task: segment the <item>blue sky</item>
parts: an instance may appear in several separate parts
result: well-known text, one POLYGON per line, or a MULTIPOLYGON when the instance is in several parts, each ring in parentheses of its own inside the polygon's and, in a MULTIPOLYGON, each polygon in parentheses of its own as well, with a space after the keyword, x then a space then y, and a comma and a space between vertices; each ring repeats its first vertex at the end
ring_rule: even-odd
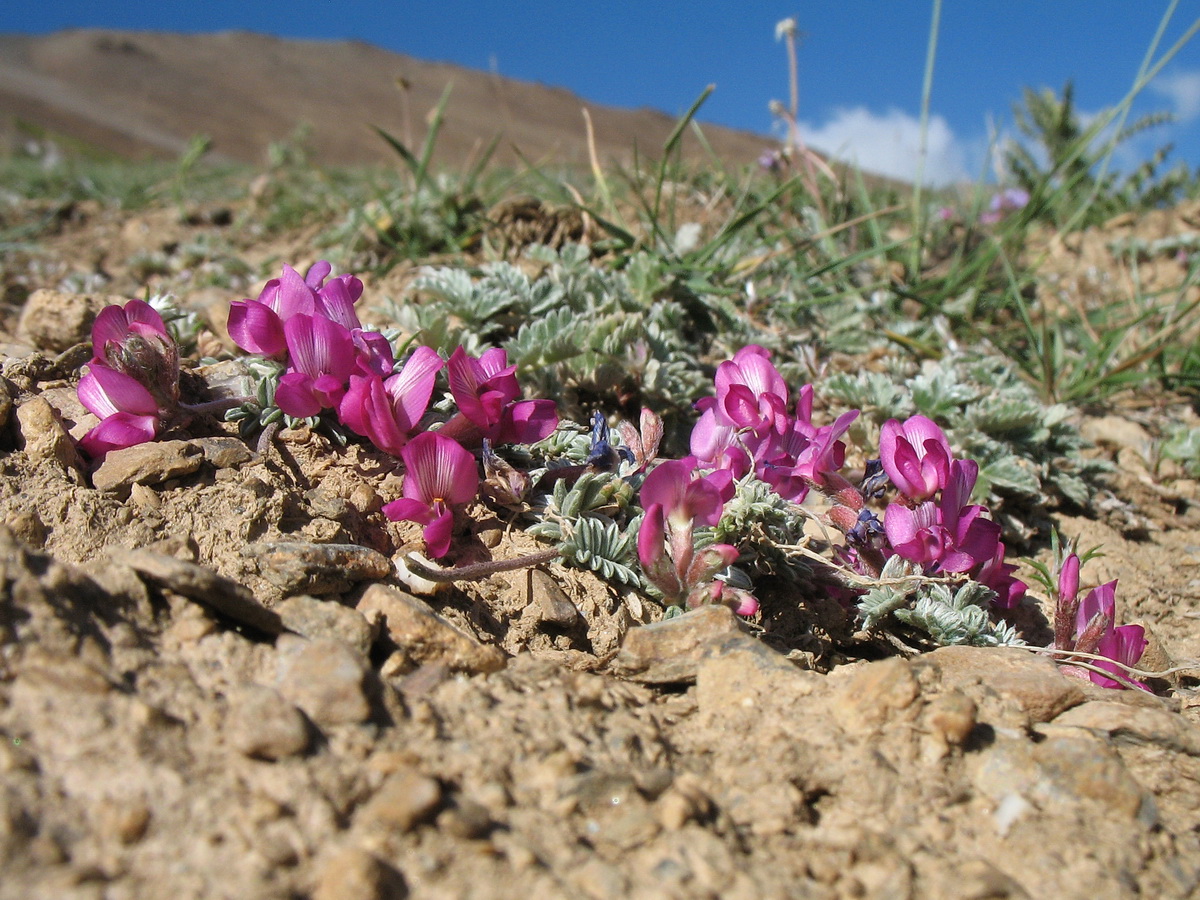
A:
MULTIPOLYGON (((803 4, 693 0, 689 3, 644 1, 625 13, 610 4, 543 0, 515 3, 450 0, 378 4, 325 0, 280 2, 87 0, 55 0, 38 4, 8 2, 0 12, 0 32, 44 33, 71 26, 183 31, 250 30, 291 37, 364 40, 417 57, 494 70, 503 75, 568 88, 594 102, 682 113, 709 82, 717 86, 699 118, 767 134, 774 128, 767 102, 788 99, 785 49, 775 39, 776 22, 794 16, 803 35, 800 51, 800 117, 808 143, 886 174, 909 176, 914 172, 921 90, 932 3, 897 0, 820 0, 803 4)), ((987 166, 990 133, 1011 134, 1011 107, 1025 85, 1058 89, 1073 78, 1079 109, 1091 114, 1118 102, 1129 90, 1167 4, 1166 0, 973 0, 944 3, 931 103, 928 174, 934 181, 974 180, 987 166)), ((1128 168, 1166 142, 1176 144, 1171 160, 1200 166, 1200 38, 1196 38, 1181 51, 1136 103, 1134 113, 1171 110, 1179 120, 1136 139, 1119 159, 1128 168)), ((1160 55, 1200 17, 1200 0, 1180 1, 1159 50, 1160 55)))

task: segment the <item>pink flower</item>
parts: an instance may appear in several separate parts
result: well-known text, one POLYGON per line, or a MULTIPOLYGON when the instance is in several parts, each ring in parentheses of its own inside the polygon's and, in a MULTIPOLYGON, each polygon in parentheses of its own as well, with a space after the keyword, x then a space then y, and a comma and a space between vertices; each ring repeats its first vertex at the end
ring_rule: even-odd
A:
POLYGON ((100 424, 91 429, 80 441, 80 446, 90 457, 99 458, 111 450, 121 449, 152 440, 157 436, 160 425, 160 415, 157 401, 147 388, 131 376, 99 364, 93 364, 80 381, 77 391, 79 399, 88 410, 101 419, 100 424))
POLYGON ((401 455, 407 470, 401 498, 383 506, 383 513, 392 521, 412 521, 425 526, 423 534, 430 555, 436 558, 444 556, 449 550, 455 508, 462 508, 475 497, 479 484, 477 467, 473 455, 456 442, 435 432, 425 432, 418 435, 402 449, 401 455))
POLYGON ((515 375, 516 367, 508 365, 506 351, 499 348, 488 349, 478 358, 470 357, 460 345, 448 360, 448 376, 451 390, 460 414, 445 425, 445 432, 468 444, 474 444, 485 438, 494 444, 518 443, 527 444, 541 440, 553 432, 558 420, 555 402, 551 400, 518 401, 521 391, 515 375))
POLYGON ((939 427, 925 416, 913 415, 902 424, 893 418, 882 426, 880 438, 880 454, 883 468, 899 492, 911 501, 924 501, 946 485, 952 455, 948 441, 939 427))
POLYGON ((299 418, 317 415, 321 410, 337 406, 345 392, 345 384, 355 367, 357 353, 350 332, 343 326, 323 317, 297 313, 284 323, 284 333, 290 361, 289 371, 280 379, 275 396, 275 404, 286 414, 299 418))
POLYGON ((902 557, 925 567, 929 571, 964 573, 992 561, 996 555, 1001 531, 998 524, 982 517, 985 507, 965 505, 977 477, 978 465, 972 461, 955 460, 951 463, 948 482, 939 502, 926 501, 913 508, 894 503, 888 506, 885 514, 884 529, 893 550, 902 557))
POLYGON ((398 456, 428 408, 437 374, 445 364, 435 350, 425 346, 418 346, 400 371, 384 381, 376 372, 351 375, 349 388, 339 402, 338 413, 341 422, 355 432, 367 438, 383 451, 398 456))
POLYGON ((762 434, 772 429, 782 430, 786 425, 787 387, 781 375, 769 360, 769 352, 759 345, 750 345, 738 351, 733 358, 720 364, 715 375, 716 397, 700 400, 695 406, 703 411, 713 409, 716 423, 762 434))
POLYGON ((736 561, 740 552, 730 544, 712 544, 697 551, 695 544, 694 527, 715 525, 720 519, 724 503, 733 493, 732 475, 722 469, 702 477, 694 476, 695 458, 663 462, 647 476, 641 488, 641 502, 646 511, 637 538, 638 556, 648 579, 661 590, 668 604, 696 606, 708 602, 722 602, 733 606, 740 614, 748 615, 758 610, 757 600, 747 593, 714 580, 716 574, 736 561))
MULTIPOLYGON (((1130 679, 1120 665, 1135 667, 1147 647, 1144 629, 1138 625, 1115 626, 1115 594, 1117 581, 1113 580, 1097 587, 1088 593, 1079 604, 1076 616, 1073 649, 1096 653, 1108 659, 1090 661, 1097 667, 1129 679, 1135 686, 1146 689, 1140 682, 1130 679)), ((1089 676, 1093 683, 1106 688, 1124 689, 1128 684, 1091 671, 1089 676)))

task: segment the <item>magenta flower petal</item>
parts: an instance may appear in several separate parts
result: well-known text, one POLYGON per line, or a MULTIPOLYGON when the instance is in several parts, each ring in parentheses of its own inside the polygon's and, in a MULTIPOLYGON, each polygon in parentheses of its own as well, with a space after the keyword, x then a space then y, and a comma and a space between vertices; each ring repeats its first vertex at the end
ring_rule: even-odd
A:
POLYGON ((317 311, 317 294, 291 266, 285 265, 271 306, 285 322, 296 315, 314 315, 317 311))
POLYGON ((286 340, 282 321, 276 313, 265 304, 254 300, 233 301, 230 305, 227 327, 230 337, 239 348, 246 352, 268 357, 281 356, 286 350, 286 340))
POLYGON ((639 527, 637 539, 637 552, 640 563, 648 570, 658 562, 665 554, 665 520, 661 505, 655 504, 647 504, 645 515, 639 527))
POLYGON ((284 328, 291 363, 294 369, 314 377, 327 374, 335 376, 344 384, 354 368, 356 353, 350 332, 340 325, 324 317, 299 314, 285 320, 284 328))
POLYGON ((1081 601, 1077 610, 1075 635, 1076 639, 1082 634, 1091 620, 1098 614, 1102 614, 1110 621, 1115 621, 1115 593, 1118 581, 1114 580, 1097 587, 1090 591, 1081 601))
POLYGON ((936 424, 924 416, 914 415, 902 424, 893 418, 882 426, 880 438, 880 454, 883 468, 899 492, 910 499, 918 501, 926 499, 944 486, 948 477, 951 455, 949 444, 944 434, 936 424))
POLYGON ((307 285, 315 291, 321 289, 324 279, 329 275, 332 270, 332 266, 328 261, 320 260, 311 265, 306 274, 304 280, 307 285))
POLYGON ((434 349, 426 346, 418 346, 398 373, 389 378, 384 385, 394 404, 398 423, 406 430, 410 430, 416 426, 428 407, 437 375, 445 363, 434 349))
POLYGON ((553 433, 558 423, 557 407, 554 401, 542 399, 514 403, 504 412, 501 433, 496 440, 501 443, 531 444, 541 440, 553 433))
POLYGON ((90 457, 97 459, 104 456, 107 452, 124 448, 153 440, 157 435, 158 420, 154 415, 135 415, 124 412, 118 412, 102 420, 100 424, 89 430, 79 442, 80 447, 90 457))
POLYGON ((158 403, 148 389, 133 377, 102 365, 94 364, 80 381, 77 390, 78 399, 90 412, 103 419, 122 412, 140 416, 155 416, 158 412, 158 403))
POLYGON ((423 534, 429 554, 435 558, 440 558, 446 555, 450 546, 453 527, 453 510, 441 504, 435 504, 436 517, 424 528, 423 534))
POLYGON ((277 407, 288 415, 297 418, 305 418, 318 415, 323 408, 321 400, 314 391, 315 378, 303 372, 293 372, 284 375, 280 380, 276 390, 274 400, 277 407))
MULTIPOLYGON (((1126 625, 1111 629, 1101 638, 1096 652, 1114 662, 1110 663, 1103 660, 1091 660, 1098 667, 1130 679, 1130 675, 1123 670, 1117 663, 1132 667, 1136 666, 1148 645, 1143 627, 1138 625, 1126 625)), ((1103 687, 1120 689, 1127 687, 1124 682, 1108 678, 1093 671, 1089 676, 1093 682, 1103 687)), ((1145 687, 1134 679, 1134 685, 1145 687)))
POLYGON ((129 300, 124 307, 114 305, 106 306, 98 315, 92 327, 93 352, 98 356, 102 355, 103 348, 110 342, 120 343, 133 331, 151 331, 167 336, 168 332, 161 316, 150 304, 139 300, 129 300))
POLYGON ((405 447, 402 454, 407 470, 402 496, 433 504, 439 501, 452 505, 464 505, 476 496, 478 488, 478 471, 474 456, 455 441, 433 432, 425 432, 416 436, 405 447))
POLYGON ((394 456, 398 456, 408 440, 409 425, 397 422, 393 399, 386 389, 381 378, 373 373, 365 376, 351 375, 349 389, 338 405, 339 420, 356 433, 368 438, 376 447, 394 456))
POLYGON ((643 507, 648 509, 653 505, 659 505, 669 519, 677 509, 683 506, 686 490, 695 466, 695 459, 690 456, 679 460, 671 460, 661 463, 647 475, 640 489, 640 501, 643 507))
POLYGON ((434 510, 427 504, 415 499, 401 497, 383 506, 382 511, 389 520, 396 521, 412 521, 425 526, 434 520, 434 510))
POLYGON ((1065 607, 1073 603, 1078 593, 1081 563, 1079 557, 1072 552, 1063 562, 1058 578, 1058 602, 1065 607))
POLYGON ((341 279, 335 279, 318 292, 316 310, 318 314, 333 321, 350 331, 362 327, 354 308, 354 300, 351 296, 347 283, 341 279))

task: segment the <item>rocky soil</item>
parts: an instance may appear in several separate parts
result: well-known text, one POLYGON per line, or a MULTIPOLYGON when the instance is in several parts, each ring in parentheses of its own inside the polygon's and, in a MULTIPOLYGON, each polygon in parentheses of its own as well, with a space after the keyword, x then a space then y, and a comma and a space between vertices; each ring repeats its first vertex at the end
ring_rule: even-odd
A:
MULTIPOLYGON (((0 424, 0 898, 281 897, 863 898, 1192 897, 1200 886, 1200 668, 1157 681, 1157 694, 1102 689, 1062 675, 1049 659, 1021 650, 944 649, 926 655, 820 664, 800 638, 712 607, 663 623, 656 608, 556 563, 497 575, 428 597, 415 596, 394 574, 393 559, 420 542, 416 525, 388 522, 378 511, 400 488, 394 460, 361 446, 335 447, 318 434, 288 431, 261 452, 220 421, 199 418, 166 440, 114 453, 94 471, 77 456, 72 440, 93 424, 73 396, 91 318, 109 295, 142 295, 132 255, 179 245, 177 221, 96 216, 65 225, 35 257, 6 263, 0 424)), ((1088 516, 1057 520, 1059 530, 1107 553, 1084 573, 1092 582, 1118 577, 1122 619, 1147 625, 1162 669, 1200 656, 1200 488, 1155 450, 1167 415, 1196 419, 1188 406, 1158 398, 1081 416, 1080 426, 1118 466, 1112 485, 1088 516)), ((477 505, 458 562, 520 556, 538 547, 501 513, 477 505)), ((181 300, 214 308, 252 292, 178 289, 181 300)), ((225 362, 194 374, 194 386, 236 384, 237 365, 225 362)), ((260 261, 291 248, 256 249, 260 261)))

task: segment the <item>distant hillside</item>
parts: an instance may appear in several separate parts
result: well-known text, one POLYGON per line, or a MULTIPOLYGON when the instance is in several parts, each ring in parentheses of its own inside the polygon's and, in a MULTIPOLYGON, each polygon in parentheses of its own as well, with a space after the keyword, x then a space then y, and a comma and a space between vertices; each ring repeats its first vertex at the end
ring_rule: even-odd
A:
MULTIPOLYGON (((400 55, 364 43, 287 40, 239 31, 197 35, 76 29, 42 37, 0 35, 0 137, 20 140, 22 123, 130 158, 176 157, 195 133, 211 135, 214 155, 250 163, 263 162, 268 144, 289 137, 302 122, 312 127, 309 145, 319 163, 341 165, 395 162, 395 153, 367 126, 376 125, 417 145, 424 138, 426 118, 449 83, 454 83, 436 156, 441 165, 460 166, 477 155, 499 134, 497 161, 516 162, 514 149, 538 163, 586 164, 588 158, 582 108, 589 109, 601 160, 628 159, 636 142, 641 152, 655 156, 674 124, 674 118, 653 110, 627 110, 587 103, 568 91, 400 55)), ((707 125, 704 134, 718 155, 732 164, 752 161, 769 141, 760 135, 707 125)), ((690 153, 700 150, 689 138, 690 153)))

